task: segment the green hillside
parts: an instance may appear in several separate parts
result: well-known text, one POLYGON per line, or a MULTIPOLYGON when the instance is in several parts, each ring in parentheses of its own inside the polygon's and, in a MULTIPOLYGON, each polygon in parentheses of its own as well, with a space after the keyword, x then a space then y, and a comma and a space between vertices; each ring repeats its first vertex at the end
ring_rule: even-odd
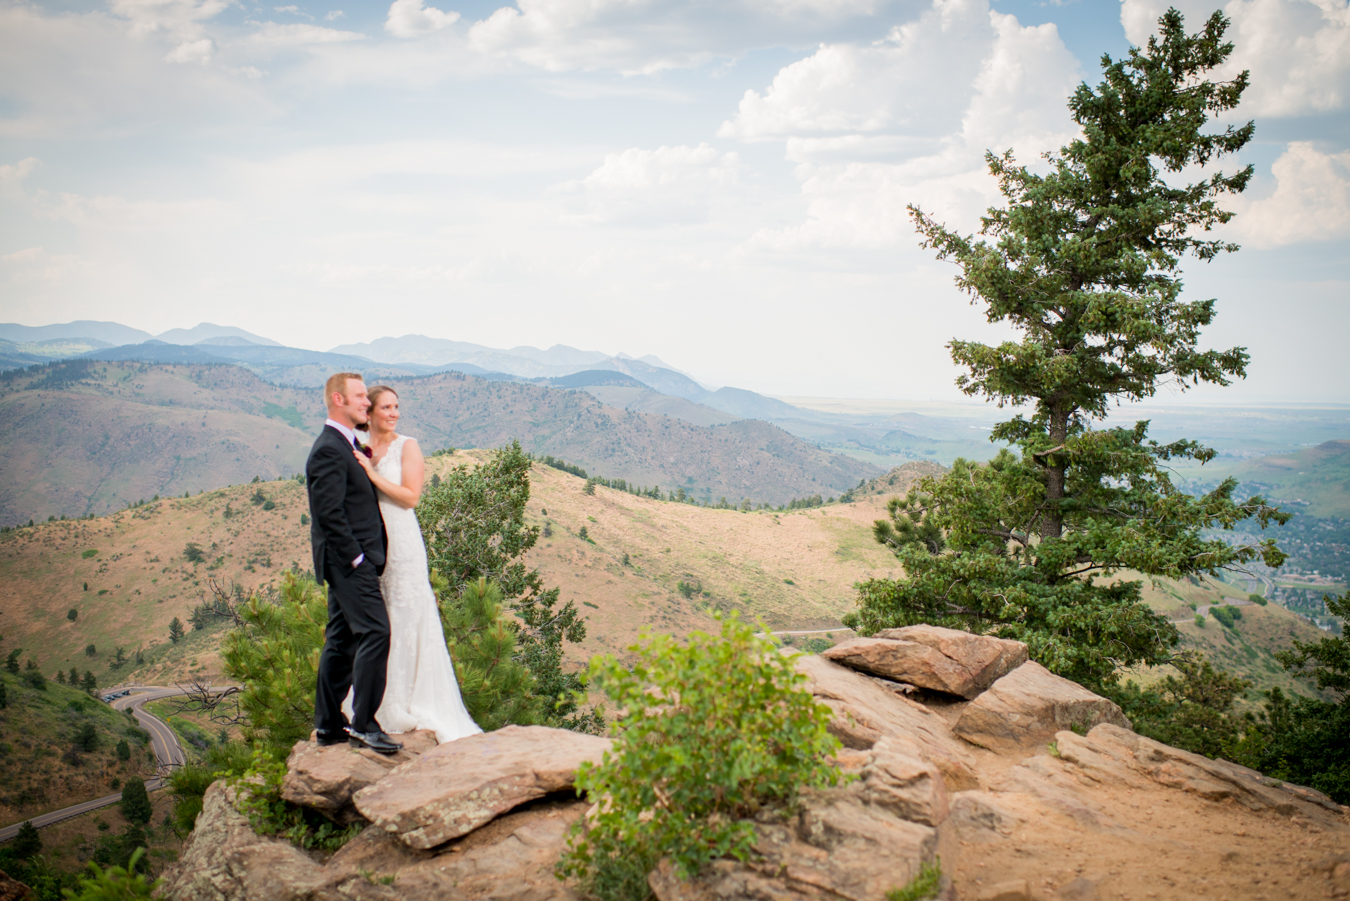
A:
MULTIPOLYGON (((139 728, 129 713, 118 712, 83 691, 48 681, 42 690, 34 689, 21 674, 0 673, 8 703, 0 712, 0 824, 20 822, 35 815, 117 791, 129 776, 145 778, 154 774, 153 752, 148 749, 149 735, 139 728), (120 759, 117 745, 125 740, 128 758, 120 759)), ((6 639, 0 647, 5 654, 14 649, 14 643, 6 639)), ((42 652, 35 648, 31 651, 36 657, 42 652)))
POLYGON ((1250 485, 1267 486, 1272 497, 1296 505, 1296 509, 1316 517, 1350 518, 1350 440, 1334 440, 1296 452, 1263 457, 1242 463, 1232 470, 1233 476, 1250 485))
MULTIPOLYGON (((109 512, 154 495, 173 496, 300 472, 325 415, 319 391, 272 386, 237 366, 71 362, 0 374, 0 415, 25 426, 0 435, 0 524, 109 512)), ((763 421, 745 420, 701 425, 662 415, 608 407, 585 392, 481 379, 452 372, 398 381, 406 428, 428 447, 496 447, 518 438, 529 452, 558 456, 598 474, 647 486, 680 487, 699 499, 729 498, 781 503, 798 496, 837 494, 879 471, 871 465, 821 450, 763 421)))

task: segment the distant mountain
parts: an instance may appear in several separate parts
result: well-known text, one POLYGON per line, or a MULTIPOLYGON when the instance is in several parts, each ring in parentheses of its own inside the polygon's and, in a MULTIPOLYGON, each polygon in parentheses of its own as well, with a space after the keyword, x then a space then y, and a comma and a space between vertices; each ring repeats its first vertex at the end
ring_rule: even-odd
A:
POLYGON ((240 338, 257 345, 280 346, 278 342, 255 335, 242 329, 228 326, 221 326, 209 323, 201 323, 190 329, 173 329, 156 336, 156 339, 166 343, 192 345, 223 338, 240 338))
POLYGON ((113 322, 82 320, 67 323, 43 326, 25 326, 12 323, 0 324, 0 339, 22 344, 57 339, 88 338, 114 346, 140 343, 154 338, 150 333, 113 322))
POLYGON ((709 393, 700 400, 703 404, 743 418, 752 418, 768 420, 812 418, 810 412, 775 399, 747 390, 729 387, 723 387, 714 392, 709 393))
POLYGON ((93 350, 81 355, 81 358, 102 361, 131 361, 155 363, 226 363, 231 362, 227 358, 213 354, 202 348, 150 340, 142 343, 93 350))
POLYGON ((585 370, 570 375, 548 379, 542 383, 554 387, 572 389, 601 386, 608 386, 631 387, 647 391, 647 386, 631 376, 611 370, 585 370))
MULTIPOLYGON (((141 358, 106 363, 90 358, 0 374, 0 418, 25 424, 22 430, 0 431, 0 524, 118 509, 142 497, 173 495, 298 473, 324 416, 319 391, 268 384, 239 365, 139 365, 141 358)), ((782 503, 795 497, 839 493, 880 472, 878 467, 816 448, 767 423, 747 419, 706 426, 664 415, 620 409, 602 403, 585 392, 446 372, 397 382, 407 431, 421 439, 424 447, 495 447, 516 439, 533 454, 560 457, 607 478, 680 489, 699 499, 782 503)), ((145 353, 205 354, 202 347, 144 344, 130 348, 145 353)), ((650 393, 656 400, 677 404, 689 402, 650 393)), ((647 391, 630 385, 612 390, 647 391)), ((711 416, 727 415, 702 407, 711 416)))

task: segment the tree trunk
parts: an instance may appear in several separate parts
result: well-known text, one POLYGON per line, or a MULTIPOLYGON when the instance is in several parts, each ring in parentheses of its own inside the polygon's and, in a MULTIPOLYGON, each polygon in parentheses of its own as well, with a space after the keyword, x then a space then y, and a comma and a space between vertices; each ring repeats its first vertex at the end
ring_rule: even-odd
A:
MULTIPOLYGON (((1041 522, 1041 538, 1060 538, 1063 530, 1063 515, 1059 504, 1065 496, 1065 480, 1066 464, 1061 462, 1064 458, 1057 453, 1047 455, 1044 463, 1046 470, 1046 491, 1047 511, 1041 522)), ((1067 440, 1068 412, 1057 405, 1051 408, 1049 420, 1049 440, 1052 448, 1063 446, 1067 440)))

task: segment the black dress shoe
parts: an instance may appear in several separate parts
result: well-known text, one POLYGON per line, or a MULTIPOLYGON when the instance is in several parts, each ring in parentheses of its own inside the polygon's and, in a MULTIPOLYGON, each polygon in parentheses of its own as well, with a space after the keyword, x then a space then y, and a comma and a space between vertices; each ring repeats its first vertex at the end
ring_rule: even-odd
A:
POLYGON ((315 741, 319 746, 324 747, 335 745, 348 741, 348 736, 345 731, 321 730, 316 730, 315 741))
POLYGON ((392 754, 402 749, 403 745, 394 741, 381 730, 363 733, 348 728, 349 745, 356 748, 364 747, 382 754, 392 754))

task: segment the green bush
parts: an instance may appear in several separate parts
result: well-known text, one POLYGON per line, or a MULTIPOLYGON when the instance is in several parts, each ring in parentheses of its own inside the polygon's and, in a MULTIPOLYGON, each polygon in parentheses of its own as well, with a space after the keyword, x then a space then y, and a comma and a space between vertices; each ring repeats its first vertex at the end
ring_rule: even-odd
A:
POLYGON ((133 851, 126 867, 114 866, 102 870, 96 863, 91 862, 89 866, 90 875, 79 880, 78 889, 67 889, 63 893, 67 901, 133 901, 137 899, 150 899, 154 890, 160 882, 148 883, 143 872, 145 851, 143 847, 133 851))
POLYGON ((326 593, 313 580, 288 572, 283 575, 278 604, 255 595, 238 607, 241 625, 224 636, 221 653, 226 675, 244 686, 238 701, 246 720, 244 737, 283 759, 296 741, 307 739, 312 729, 318 663, 327 619, 326 593))
POLYGON ((576 829, 558 869, 560 876, 578 876, 586 890, 603 899, 637 899, 647 897, 646 874, 660 859, 668 856, 682 875, 696 875, 707 862, 720 857, 747 858, 756 834, 750 818, 766 807, 790 807, 800 789, 836 784, 840 773, 827 761, 839 742, 826 731, 830 711, 806 692, 791 659, 734 615, 722 620, 720 636, 694 632, 684 644, 669 636, 648 636, 645 643, 630 647, 624 661, 605 655, 591 659, 590 676, 615 704, 620 716, 610 727, 616 743, 598 765, 583 764, 576 785, 602 804, 586 829, 576 829))
POLYGON ((1267 606, 1268 600, 1264 597, 1258 594, 1253 593, 1249 595, 1249 600, 1253 603, 1260 606, 1267 606))
POLYGON ((130 777, 122 790, 121 810, 123 815, 129 822, 143 826, 148 823, 153 814, 153 809, 143 781, 136 777, 130 777))
POLYGON ((47 687, 47 680, 39 670, 35 669, 27 671, 23 674, 24 681, 32 688, 38 690, 45 691, 47 687))
POLYGON ((1196 626, 1202 629, 1206 627, 1206 619, 1204 615, 1196 612, 1195 618, 1195 622, 1196 626))
POLYGON ((229 742, 219 744, 209 749, 200 761, 189 761, 186 765, 172 770, 167 779, 169 790, 175 801, 171 819, 175 829, 182 835, 192 830, 203 807, 203 798, 207 789, 218 778, 239 777, 252 766, 253 752, 243 742, 229 742))
MULTIPOLYGON (((533 691, 533 680, 525 666, 516 660, 517 635, 503 609, 503 593, 496 583, 481 579, 465 585, 457 597, 447 598, 440 603, 441 620, 466 708, 477 724, 487 732, 509 724, 529 725, 542 721, 541 700, 533 691)), ((438 595, 444 597, 450 593, 448 584, 438 571, 432 571, 432 584, 438 595)))
POLYGON ((1214 619, 1227 628, 1234 628, 1237 620, 1241 618, 1241 612, 1236 608, 1228 605, 1220 606, 1216 606, 1211 607, 1210 612, 1214 619))
POLYGON ((1123 686, 1106 688, 1107 693, 1127 714, 1136 732, 1179 748, 1213 758, 1227 754, 1230 744, 1239 738, 1244 722, 1234 711, 1235 702, 1251 687, 1252 682, 1214 668, 1208 657, 1194 652, 1182 652, 1174 657, 1172 663, 1179 675, 1169 675, 1154 687, 1142 690, 1132 680, 1123 686))

